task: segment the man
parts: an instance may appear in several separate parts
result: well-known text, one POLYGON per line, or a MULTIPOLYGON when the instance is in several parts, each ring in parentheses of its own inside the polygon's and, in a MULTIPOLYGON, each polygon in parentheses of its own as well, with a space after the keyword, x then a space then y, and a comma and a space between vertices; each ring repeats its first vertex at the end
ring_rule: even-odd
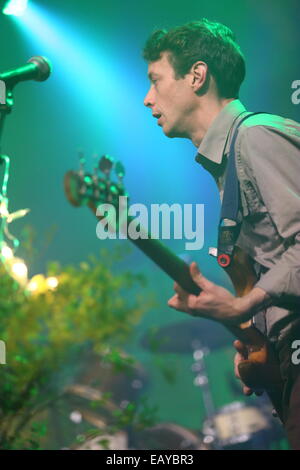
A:
MULTIPOLYGON (((269 338, 274 345, 279 358, 284 390, 281 398, 284 423, 292 449, 300 449, 300 367, 292 362, 294 340, 300 339, 300 125, 294 121, 267 114, 260 114, 247 118, 239 128, 235 148, 235 162, 240 190, 240 211, 242 215, 241 229, 236 244, 250 255, 260 269, 260 279, 248 293, 242 297, 234 296, 227 290, 211 282, 200 273, 195 262, 190 265, 191 276, 201 289, 199 296, 190 295, 175 283, 175 294, 168 302, 170 307, 197 316, 209 317, 233 325, 238 325, 254 317, 264 321, 258 326, 269 338)), ((210 172, 216 181, 222 198, 224 188, 225 172, 231 140, 238 122, 248 113, 238 98, 240 86, 245 76, 245 61, 230 29, 223 25, 203 19, 168 31, 162 30, 154 32, 148 40, 144 49, 144 57, 148 64, 148 74, 151 85, 143 103, 150 109, 166 136, 189 138, 198 149, 196 160, 210 172)), ((237 365, 246 358, 245 347, 240 341, 236 341, 235 371, 238 377, 237 365)), ((252 394, 251 390, 244 385, 244 394, 252 394)))

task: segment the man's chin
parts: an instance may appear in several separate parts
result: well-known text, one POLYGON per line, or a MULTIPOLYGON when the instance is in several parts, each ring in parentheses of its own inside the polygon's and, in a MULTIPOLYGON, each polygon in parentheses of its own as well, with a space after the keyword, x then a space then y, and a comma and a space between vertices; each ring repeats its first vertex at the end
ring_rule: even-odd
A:
POLYGON ((165 135, 169 138, 178 138, 183 137, 183 136, 176 132, 172 131, 167 131, 169 132, 163 131, 165 135))
POLYGON ((162 126, 162 129, 165 135, 170 138, 179 137, 178 132, 177 132, 173 129, 172 129, 162 126))

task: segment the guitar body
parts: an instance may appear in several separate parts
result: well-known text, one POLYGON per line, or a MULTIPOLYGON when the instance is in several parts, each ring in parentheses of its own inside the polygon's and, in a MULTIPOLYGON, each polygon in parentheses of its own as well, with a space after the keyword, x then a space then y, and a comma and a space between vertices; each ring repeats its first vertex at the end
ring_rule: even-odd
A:
MULTIPOLYGON (((238 370, 243 383, 255 391, 266 391, 280 416, 280 407, 282 392, 282 378, 280 372, 279 362, 273 346, 266 336, 261 333, 253 324, 251 320, 236 327, 229 327, 232 333, 245 344, 248 352, 246 360, 239 363, 238 370)), ((253 265, 253 260, 244 252, 236 246, 232 264, 225 269, 231 280, 238 296, 242 297, 248 293, 253 287, 257 281, 257 277, 253 265)))

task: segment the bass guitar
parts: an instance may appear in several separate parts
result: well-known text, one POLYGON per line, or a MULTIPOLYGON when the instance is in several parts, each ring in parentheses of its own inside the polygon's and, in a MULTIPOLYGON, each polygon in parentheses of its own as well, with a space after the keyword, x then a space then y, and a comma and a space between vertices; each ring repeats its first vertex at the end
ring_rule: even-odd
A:
MULTIPOLYGON (((254 391, 266 391, 280 417, 280 404, 282 392, 282 383, 278 361, 272 345, 268 340, 253 324, 251 320, 236 326, 223 325, 228 329, 247 347, 247 358, 241 362, 238 367, 240 376, 243 382, 254 391)), ((97 207, 101 204, 111 204, 115 209, 115 213, 120 214, 119 197, 128 197, 123 184, 124 168, 120 162, 114 163, 111 157, 103 156, 93 174, 85 173, 82 158, 79 171, 70 171, 65 174, 64 184, 66 197, 73 206, 78 207, 86 204, 97 215, 97 207), (110 177, 113 168, 118 178, 117 182, 113 182, 110 177)), ((134 239, 127 235, 130 240, 186 291, 195 295, 200 294, 200 288, 194 282, 191 277, 188 265, 157 239, 153 239, 150 234, 144 232, 144 236, 134 239)), ((229 276, 235 289, 237 297, 246 295, 253 287, 257 280, 252 261, 250 257, 236 246, 232 262, 225 270, 229 276)), ((122 225, 123 232, 133 219, 126 213, 118 221, 118 226, 122 225)), ((104 217, 98 215, 98 219, 103 221, 104 217)), ((117 225, 113 228, 117 230, 117 225)), ((140 227, 140 232, 144 231, 140 227)))

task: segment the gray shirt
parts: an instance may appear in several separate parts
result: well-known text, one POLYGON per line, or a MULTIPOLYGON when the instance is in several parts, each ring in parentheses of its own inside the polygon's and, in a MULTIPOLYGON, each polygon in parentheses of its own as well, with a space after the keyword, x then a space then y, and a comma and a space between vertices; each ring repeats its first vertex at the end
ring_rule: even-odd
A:
MULTIPOLYGON (((273 298, 273 306, 266 311, 267 334, 271 339, 276 340, 284 338, 294 324, 300 322, 300 123, 276 115, 260 114, 249 118, 241 124, 235 146, 236 166, 241 192, 243 219, 241 230, 237 244, 262 266, 269 269, 261 277, 255 286, 265 290, 273 298)), ((222 197, 224 178, 224 159, 228 154, 233 131, 240 118, 244 117, 247 111, 239 100, 234 100, 225 106, 210 126, 199 147, 196 160, 208 168, 216 180, 222 197)))

